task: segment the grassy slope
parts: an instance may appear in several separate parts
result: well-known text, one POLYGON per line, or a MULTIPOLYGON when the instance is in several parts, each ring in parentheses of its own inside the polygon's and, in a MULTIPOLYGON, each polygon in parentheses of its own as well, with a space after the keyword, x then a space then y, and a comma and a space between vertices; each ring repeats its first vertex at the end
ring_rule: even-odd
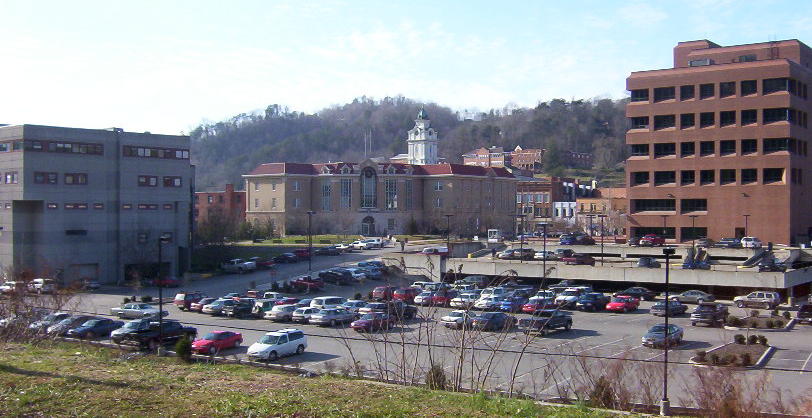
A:
POLYGON ((125 352, 75 344, 50 342, 35 346, 20 344, 5 344, 0 352, 0 416, 34 415, 55 416, 79 415, 96 416, 248 416, 412 416, 530 416, 569 417, 606 416, 601 413, 581 408, 556 408, 539 406, 531 402, 376 384, 333 377, 304 378, 252 367, 235 365, 179 364, 176 359, 149 357, 128 360, 125 352))

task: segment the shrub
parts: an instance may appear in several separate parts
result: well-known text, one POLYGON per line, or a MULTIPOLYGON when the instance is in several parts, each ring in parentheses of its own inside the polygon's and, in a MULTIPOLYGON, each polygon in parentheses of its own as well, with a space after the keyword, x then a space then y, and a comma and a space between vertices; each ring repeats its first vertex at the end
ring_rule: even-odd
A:
POLYGON ((442 366, 438 365, 432 365, 428 372, 426 376, 426 385, 432 390, 445 390, 447 383, 447 378, 444 370, 442 366))
POLYGON ((791 315, 790 315, 789 311, 784 311, 782 315, 784 319, 789 320, 791 319, 791 315))
POLYGON ((178 340, 175 345, 175 351, 179 360, 183 362, 187 363, 191 362, 192 348, 192 342, 188 336, 184 336, 178 340))
POLYGON ((282 288, 282 292, 285 293, 290 293, 291 291, 291 287, 290 283, 286 281, 286 282, 283 283, 282 288))
POLYGON ((124 297, 123 300, 123 304, 126 304, 131 302, 131 299, 128 297, 124 297))
POLYGON ((149 295, 145 295, 141 296, 141 301, 145 303, 149 303, 153 301, 153 297, 149 295))
POLYGON ((784 326, 784 322, 781 320, 775 320, 774 323, 776 328, 782 328, 784 326))
POLYGON ((734 335, 733 339, 736 344, 745 344, 746 340, 744 335, 740 334, 735 334, 737 335, 734 335))
POLYGON ((353 299, 357 300, 361 300, 363 297, 361 293, 360 292, 356 292, 353 297, 353 299))
POLYGON ((759 345, 760 344, 766 346, 768 345, 768 339, 763 335, 758 335, 757 337, 759 345))
POLYGON ((707 362, 707 351, 703 350, 698 350, 695 352, 696 356, 696 361, 699 362, 703 363, 707 362))
POLYGON ((754 309, 750 311, 750 317, 754 317, 753 318, 760 316, 760 311, 754 309))
POLYGON ((721 360, 718 354, 714 353, 713 352, 710 356, 710 361, 712 365, 720 365, 721 360))
POLYGON ((749 335, 747 338, 747 343, 748 345, 752 345, 757 343, 757 336, 755 335, 749 335))
POLYGON ((614 390, 610 381, 603 376, 600 376, 590 392, 589 399, 591 406, 603 408, 613 408, 614 398, 614 390))
POLYGON ((741 326, 741 319, 733 315, 729 315, 726 319, 726 323, 728 326, 737 327, 741 326))
POLYGON ((271 286, 271 291, 276 292, 278 292, 280 290, 278 282, 273 282, 271 286))
POLYGON ((739 357, 740 362, 741 366, 749 366, 753 364, 752 359, 750 353, 741 353, 739 357))
POLYGON ((371 291, 369 291, 367 295, 368 300, 373 300, 373 292, 371 291))
POLYGON ((771 320, 767 320, 765 323, 766 328, 770 329, 774 328, 775 325, 773 321, 771 320))
POLYGON ((779 312, 777 308, 771 311, 771 316, 779 316, 779 312))
MULTIPOLYGON (((758 321, 754 320, 750 320, 747 325, 748 328, 758 328, 758 321)), ((770 320, 766 321, 769 322, 769 321, 770 320)))
POLYGON ((733 354, 726 354, 722 360, 722 364, 725 365, 731 365, 736 364, 737 358, 737 356, 733 354))

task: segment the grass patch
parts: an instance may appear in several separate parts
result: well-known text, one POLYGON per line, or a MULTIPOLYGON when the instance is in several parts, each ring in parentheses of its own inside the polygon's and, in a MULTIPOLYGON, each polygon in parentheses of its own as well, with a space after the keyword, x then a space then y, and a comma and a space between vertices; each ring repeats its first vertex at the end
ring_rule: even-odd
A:
POLYGON ((41 345, 7 343, 0 353, 0 416, 36 416, 94 415, 115 416, 192 416, 341 416, 434 416, 601 417, 609 414, 580 407, 570 408, 541 406, 529 401, 437 391, 411 387, 397 387, 335 377, 303 378, 259 368, 238 365, 180 364, 173 358, 140 357, 130 358, 131 354, 116 350, 69 343, 48 342, 41 345))

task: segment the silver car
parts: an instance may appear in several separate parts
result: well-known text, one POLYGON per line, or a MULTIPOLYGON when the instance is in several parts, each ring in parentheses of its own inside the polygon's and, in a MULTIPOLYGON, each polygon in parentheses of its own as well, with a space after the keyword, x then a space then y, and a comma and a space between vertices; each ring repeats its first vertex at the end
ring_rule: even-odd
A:
POLYGON ((332 308, 334 309, 324 309, 315 314, 311 315, 310 320, 310 324, 325 326, 330 326, 332 327, 338 324, 346 324, 351 322, 355 319, 355 314, 344 309, 332 308))
POLYGON ((669 297, 670 300, 674 300, 678 301, 682 303, 694 303, 699 304, 703 302, 711 302, 715 301, 715 297, 708 293, 704 292, 700 290, 689 290, 676 295, 674 295, 669 297))
MULTIPOLYGON (((118 307, 111 308, 111 313, 118 316, 120 318, 130 318, 134 319, 138 318, 157 317, 159 310, 152 305, 145 303, 128 303, 118 307)), ((163 311, 162 316, 168 316, 168 311, 163 311)))
POLYGON ((468 311, 462 310, 454 310, 445 316, 441 317, 440 321, 445 327, 455 329, 462 329, 464 325, 466 328, 470 328, 473 320, 473 314, 468 311))
POLYGON ((276 305, 269 311, 265 313, 264 318, 269 319, 275 322, 284 322, 291 321, 293 313, 297 308, 295 304, 289 304, 285 305, 276 305))
POLYGON ((292 321, 298 323, 306 324, 310 322, 312 315, 318 313, 320 309, 311 307, 300 307, 295 310, 292 315, 292 321))

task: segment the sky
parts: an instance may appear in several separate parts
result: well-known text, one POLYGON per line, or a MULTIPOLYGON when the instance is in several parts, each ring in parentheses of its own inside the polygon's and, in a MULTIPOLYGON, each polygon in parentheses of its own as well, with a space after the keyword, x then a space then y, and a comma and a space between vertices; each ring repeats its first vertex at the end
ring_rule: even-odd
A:
POLYGON ((486 110, 508 106, 532 106, 551 99, 624 98, 626 77, 633 71, 672 67, 672 48, 680 41, 708 39, 722 46, 793 38, 812 43, 812 1, 737 0, 623 1, 556 1, 548 0, 502 1, 459 0, 429 1, 300 0, 290 1, 182 1, 0 0, 0 124, 30 123, 87 128, 118 127, 130 131, 177 134, 242 113, 258 112, 275 103, 309 113, 362 96, 377 98, 399 95, 460 110, 486 110))

